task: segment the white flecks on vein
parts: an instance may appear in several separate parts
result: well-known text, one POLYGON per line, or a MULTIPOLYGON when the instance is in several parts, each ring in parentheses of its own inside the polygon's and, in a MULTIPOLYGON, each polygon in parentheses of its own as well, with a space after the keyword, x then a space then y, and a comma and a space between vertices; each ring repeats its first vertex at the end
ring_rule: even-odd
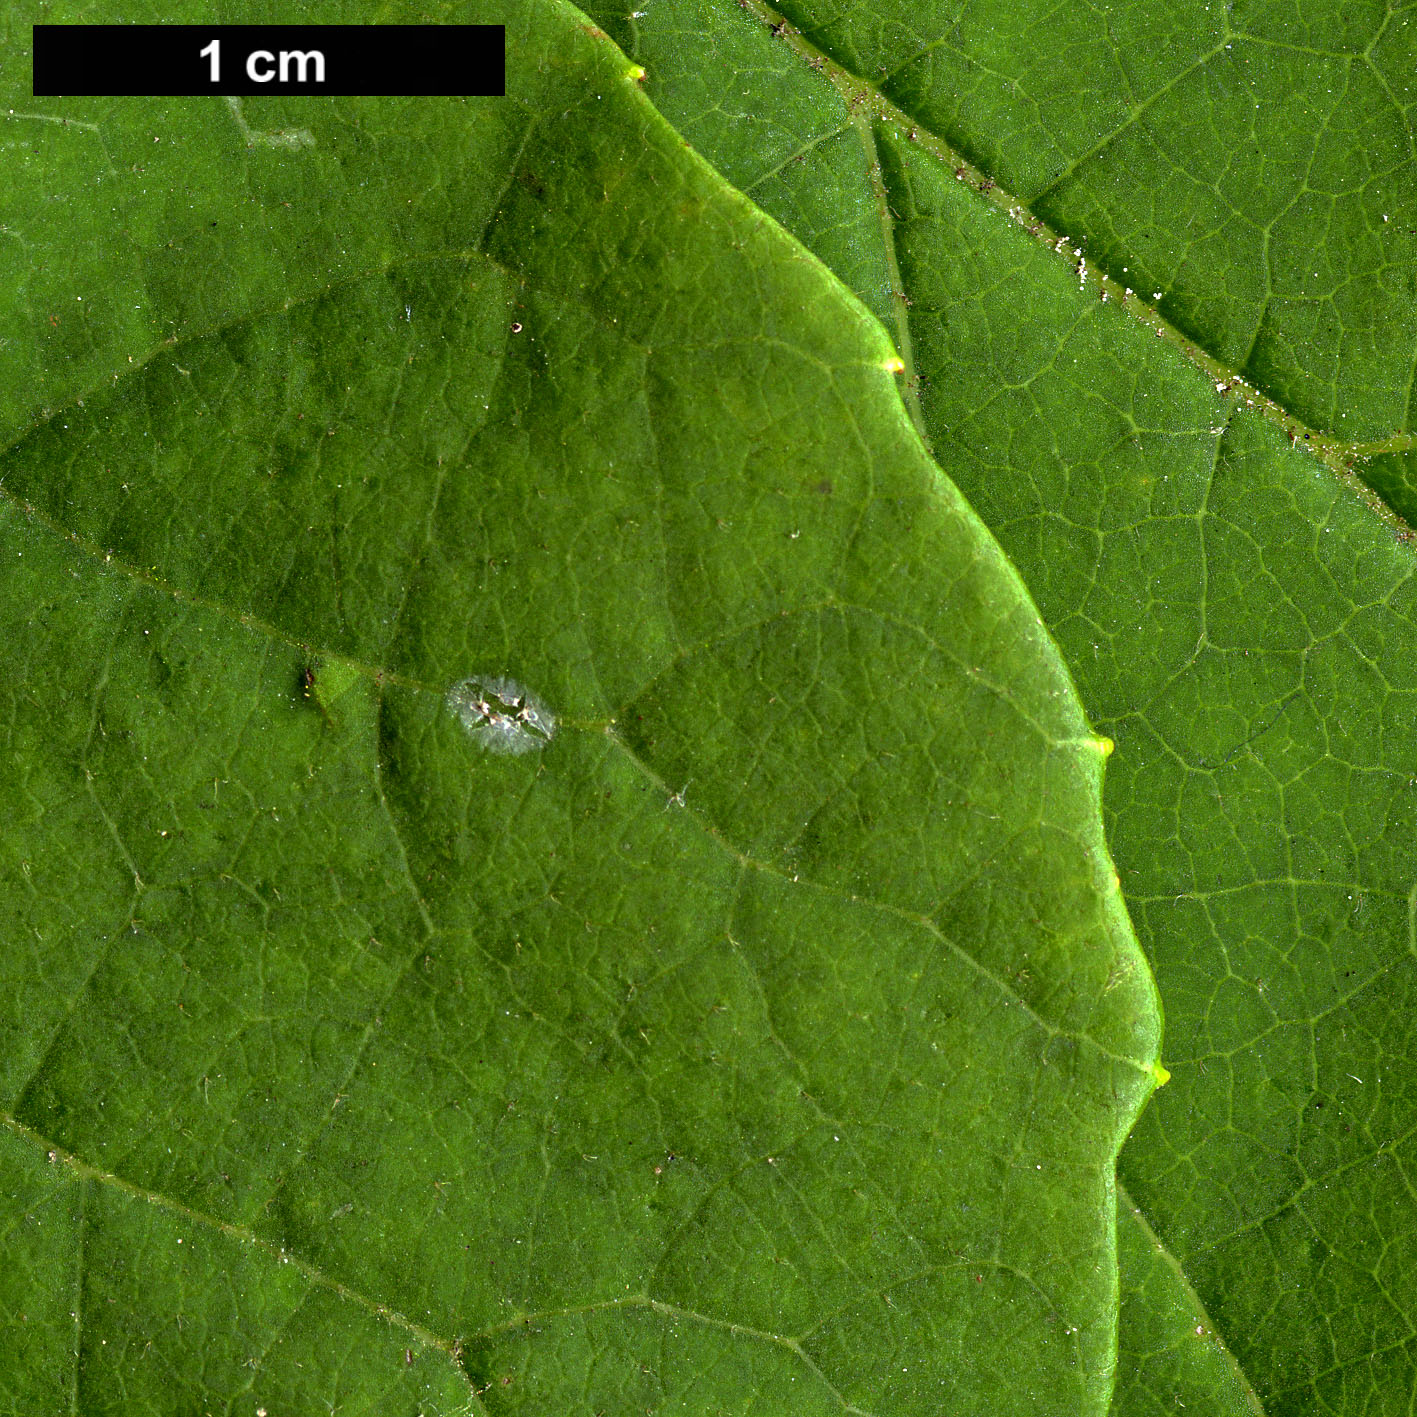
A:
POLYGON ((554 716, 536 696, 514 681, 500 676, 474 676, 455 683, 447 692, 447 704, 474 739, 489 752, 498 755, 519 755, 545 746, 554 736, 556 724, 554 716))

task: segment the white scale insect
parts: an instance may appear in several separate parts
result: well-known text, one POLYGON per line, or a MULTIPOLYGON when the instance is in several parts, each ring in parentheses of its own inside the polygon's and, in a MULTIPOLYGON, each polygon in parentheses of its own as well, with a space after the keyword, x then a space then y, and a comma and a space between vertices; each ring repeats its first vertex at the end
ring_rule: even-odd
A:
POLYGON ((446 702, 477 743, 489 752, 498 755, 519 755, 545 746, 554 736, 556 724, 554 716, 536 696, 514 681, 500 676, 474 676, 458 682, 447 691, 446 702))

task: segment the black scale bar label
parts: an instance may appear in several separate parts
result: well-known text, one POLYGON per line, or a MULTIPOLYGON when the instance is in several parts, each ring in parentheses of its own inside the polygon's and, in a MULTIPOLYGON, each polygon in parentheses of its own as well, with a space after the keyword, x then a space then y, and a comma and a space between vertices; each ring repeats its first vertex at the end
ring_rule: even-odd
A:
POLYGON ((244 96, 267 94, 345 96, 497 96, 505 93, 505 29, 498 25, 348 26, 34 25, 33 31, 34 96, 194 96, 206 94, 244 96))

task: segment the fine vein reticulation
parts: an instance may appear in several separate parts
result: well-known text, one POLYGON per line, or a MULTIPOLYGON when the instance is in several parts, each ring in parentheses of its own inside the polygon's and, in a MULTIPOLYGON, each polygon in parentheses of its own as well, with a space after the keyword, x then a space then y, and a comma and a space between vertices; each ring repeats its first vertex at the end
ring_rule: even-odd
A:
POLYGON ((88 101, 65 123, 26 123, 0 353, 0 641, 14 650, 0 705, 7 758, 0 968, 0 1163, 7 1200, 0 1402, 25 1411, 325 1410, 438 1413, 654 1409, 871 1413, 1105 1411, 1117 1353, 1113 1160, 1158 1074, 1158 1005, 1099 829, 1103 750, 1016 569, 927 455, 897 395, 892 341, 818 264, 691 153, 640 92, 637 70, 565 6, 512 6, 506 101, 260 101, 88 101), (556 723, 531 753, 486 753, 445 697, 474 680, 473 728, 526 711, 530 687, 556 723))
MULTIPOLYGON (((1407 1413, 1417 1382, 1406 1280, 1413 1272, 1413 1103, 1401 1061, 1411 1053, 1414 733, 1412 504, 1375 472, 1409 457, 1411 226, 1410 107, 1395 74, 1413 29, 1398 10, 1300 20, 1218 7, 1198 32, 1178 11, 1116 6, 1075 51, 1080 15, 1033 5, 948 15, 929 9, 665 3, 598 20, 647 68, 649 92, 698 147, 845 278, 887 327, 909 330, 907 400, 937 457, 1019 564, 1069 662, 1095 725, 1117 741, 1106 784, 1109 830, 1128 902, 1162 987, 1175 1080, 1152 1103, 1119 1163, 1133 1203, 1122 1211, 1123 1310, 1116 1412, 1407 1413), (1128 273, 1155 260, 1154 229, 1203 249, 1211 231, 1180 221, 1232 150, 1235 172, 1272 170, 1283 211, 1253 248, 1149 282, 1128 273), (1114 121, 1039 160, 1034 103, 1058 120, 1078 83, 1050 61, 1085 74, 1115 66, 1114 121), (1345 311, 1354 329, 1393 331, 1381 353, 1320 326, 1282 350, 1309 310, 1335 309, 1334 287, 1367 294, 1345 311), (1207 116, 1252 100, 1255 119, 1207 147, 1181 104, 1207 116), (1260 294, 1238 334, 1215 322, 1228 286, 1260 294), (1352 252, 1366 223, 1374 242, 1335 276, 1333 248, 1352 252), (772 148, 772 179, 756 175, 753 142, 772 148), (949 112, 953 145, 921 113, 949 112), (863 253, 875 230, 886 242, 875 265, 863 253), (1336 170, 1333 152, 1354 154, 1357 172, 1336 170)), ((1080 108, 1067 141, 1094 118, 1080 108)))

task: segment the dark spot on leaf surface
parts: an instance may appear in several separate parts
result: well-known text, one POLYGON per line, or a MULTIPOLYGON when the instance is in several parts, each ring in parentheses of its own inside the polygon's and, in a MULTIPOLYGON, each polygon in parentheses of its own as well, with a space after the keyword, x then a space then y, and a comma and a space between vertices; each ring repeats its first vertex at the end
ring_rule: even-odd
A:
POLYGON ((469 1381, 477 1391, 481 1391, 496 1381, 492 1363, 491 1344, 485 1339, 471 1339, 463 1342, 458 1356, 458 1360, 469 1381))

